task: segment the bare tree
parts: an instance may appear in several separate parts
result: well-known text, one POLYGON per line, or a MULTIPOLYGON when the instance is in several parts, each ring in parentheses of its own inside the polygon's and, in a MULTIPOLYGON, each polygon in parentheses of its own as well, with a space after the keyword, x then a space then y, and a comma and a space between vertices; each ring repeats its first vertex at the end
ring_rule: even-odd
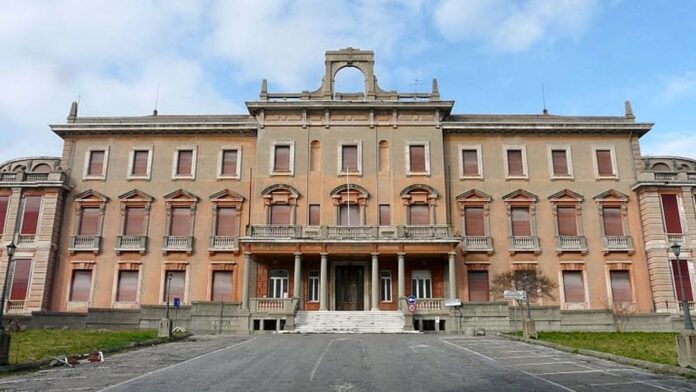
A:
MULTIPOLYGON (((558 285, 536 268, 534 269, 509 271, 500 273, 494 276, 492 280, 491 291, 495 298, 503 298, 503 294, 505 290, 522 291, 526 292, 527 316, 531 318, 529 300, 530 298, 547 297, 554 300, 553 294, 558 285)), ((524 312, 521 319, 524 323, 524 312)))

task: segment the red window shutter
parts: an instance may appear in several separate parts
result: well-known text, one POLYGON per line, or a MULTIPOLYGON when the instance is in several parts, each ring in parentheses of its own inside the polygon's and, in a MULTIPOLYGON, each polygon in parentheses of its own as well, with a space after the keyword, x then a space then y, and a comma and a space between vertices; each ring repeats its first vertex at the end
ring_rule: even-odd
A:
POLYGON ((410 168, 410 172, 419 173, 427 172, 426 171, 425 146, 421 145, 410 145, 409 148, 410 168))
POLYGON ((238 150, 224 150, 222 153, 222 161, 221 174, 227 176, 233 176, 237 175, 238 154, 238 150))
POLYGON ((557 218, 558 232, 560 236, 577 236, 576 211, 576 207, 557 207, 557 218))
POLYGON ((275 172, 290 172, 290 146, 284 145, 275 146, 274 169, 275 172))
POLYGON ((6 220, 7 210, 9 201, 9 197, 5 196, 0 196, 0 234, 4 233, 4 228, 6 220))
POLYGON ((99 227, 100 209, 96 207, 86 207, 81 210, 80 226, 79 230, 78 235, 83 236, 94 236, 98 235, 99 227))
POLYGON ((135 302, 137 298, 137 294, 138 280, 139 271, 121 270, 123 271, 119 271, 119 276, 117 292, 117 302, 135 302))
POLYGON ((232 278, 233 276, 231 271, 213 271, 211 301, 232 301, 233 295, 233 282, 232 278))
POLYGON ((620 207, 603 207, 603 212, 604 234, 607 236, 624 236, 623 228, 623 224, 621 215, 621 211, 620 207))
POLYGON ((358 226, 360 223, 360 210, 358 204, 342 204, 340 207, 340 220, 339 224, 342 226, 358 226))
POLYGON ((681 225, 680 214, 676 194, 662 194, 661 196, 664 219, 666 233, 673 234, 683 234, 681 225))
POLYGON ((17 259, 15 262, 14 272, 12 280, 12 285, 10 293, 10 300, 25 300, 27 296, 29 285, 29 278, 30 278, 32 259, 17 259))
POLYGON ((167 295, 170 304, 174 304, 175 298, 180 298, 181 304, 184 300, 185 288, 185 271, 166 271, 164 281, 165 286, 163 292, 163 302, 167 303, 167 295), (169 281, 168 275, 171 275, 171 281, 169 281))
POLYGON ((176 173, 177 175, 188 176, 192 175, 193 154, 193 150, 179 150, 178 153, 177 169, 176 173))
POLYGON ((613 176, 614 174, 611 156, 611 150, 596 150, 596 156, 598 172, 599 176, 613 176))
POLYGON ((379 225, 386 226, 390 225, 391 224, 390 217, 390 205, 386 204, 381 204, 383 205, 379 205, 379 225))
POLYGON ((508 168, 508 176, 524 176, 523 158, 522 154, 522 150, 507 150, 508 168))
POLYGON ((476 176, 480 174, 478 164, 477 150, 462 150, 462 164, 463 162, 462 168, 464 176, 476 176))
POLYGON ((679 260, 679 266, 677 266, 676 260, 671 260, 672 271, 674 283, 674 286, 677 298, 678 301, 682 301, 681 288, 679 280, 680 276, 679 274, 681 271, 681 282, 683 285, 686 298, 689 301, 693 301, 693 295, 690 276, 689 273, 688 264, 686 260, 679 260))
POLYGON ((343 145, 342 148, 342 172, 358 172, 358 147, 353 145, 343 145))
POLYGON ((222 208, 218 208, 217 212, 216 233, 217 236, 230 236, 234 237, 238 236, 239 232, 239 211, 235 208, 224 207, 222 208))
POLYGON ((318 205, 310 205, 309 208, 309 220, 308 224, 311 226, 316 226, 320 225, 320 206, 318 205))
POLYGON ((147 171, 149 156, 149 150, 136 150, 133 154, 133 158, 132 175, 137 176, 147 176, 147 171))
POLYGON ((620 270, 616 270, 614 271, 610 271, 610 277, 612 292, 612 297, 614 302, 632 302, 632 296, 630 279, 628 271, 620 270))
POLYGON ((585 293, 582 274, 582 271, 563 271, 563 280, 565 299, 565 303, 585 303, 585 293))
POLYGON ((480 207, 465 207, 465 236, 485 236, 484 208, 480 207))
POLYGON ((170 236, 190 236, 192 232, 192 220, 191 209, 188 207, 173 207, 171 210, 170 236))
POLYGON ((124 231, 123 235, 130 236, 140 236, 144 235, 145 213, 145 208, 139 207, 128 207, 126 210, 126 215, 125 220, 124 231))
POLYGON ((102 176, 103 174, 105 151, 91 151, 89 160, 88 173, 89 176, 102 176))
POLYGON ((270 210, 271 216, 271 220, 270 225, 289 225, 291 221, 291 205, 272 205, 270 210))
POLYGON ((567 158, 566 150, 552 150, 552 157, 553 171, 554 175, 559 176, 565 176, 569 175, 568 165, 567 158))
POLYGON ((512 236, 531 236, 531 230, 530 213, 528 207, 512 207, 511 210, 512 232, 512 236))
POLYGON ((469 298, 469 302, 486 302, 490 300, 489 292, 489 288, 488 271, 469 271, 467 274, 468 278, 469 298))
POLYGON ((20 234, 25 235, 35 235, 37 231, 39 216, 40 209, 42 200, 42 196, 27 196, 24 200, 24 207, 22 223, 20 234))
POLYGON ((92 270, 74 270, 71 284, 70 301, 84 302, 89 301, 91 286, 92 274, 92 270))
POLYGON ((409 225, 430 225, 429 206, 427 205, 411 205, 407 208, 409 208, 409 225))

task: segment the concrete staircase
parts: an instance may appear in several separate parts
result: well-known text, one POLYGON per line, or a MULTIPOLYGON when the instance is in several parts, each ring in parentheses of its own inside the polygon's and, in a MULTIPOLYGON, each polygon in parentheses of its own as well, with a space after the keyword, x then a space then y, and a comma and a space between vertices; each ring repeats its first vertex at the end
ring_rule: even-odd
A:
POLYGON ((295 333, 411 333, 415 331, 404 331, 404 317, 401 311, 298 311, 295 317, 295 333))

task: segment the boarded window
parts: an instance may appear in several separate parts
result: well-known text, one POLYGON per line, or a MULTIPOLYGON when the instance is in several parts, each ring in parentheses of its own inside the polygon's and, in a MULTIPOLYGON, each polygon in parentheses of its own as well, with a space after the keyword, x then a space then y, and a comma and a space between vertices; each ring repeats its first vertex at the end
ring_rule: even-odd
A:
POLYGON ((561 236, 577 236, 576 211, 576 207, 557 207, 557 214, 558 234, 561 236))
POLYGON ((523 176, 525 175, 524 171, 522 150, 516 149, 508 150, 507 149, 508 176, 523 176))
POLYGON ((563 281, 565 300, 566 303, 585 303, 585 293, 583 280, 582 271, 563 271, 563 281))
POLYGON ((276 205, 270 205, 270 225, 289 225, 291 221, 291 205, 276 205))
POLYGON ((671 260, 672 271, 674 283, 674 286, 678 302, 683 300, 681 292, 681 288, 679 279, 681 275, 681 284, 683 284, 684 289, 684 293, 686 297, 687 301, 693 301, 693 295, 691 281, 690 277, 689 272, 688 264, 686 260, 680 260, 678 267, 676 260, 671 260))
POLYGON ((290 172, 290 146, 286 145, 279 145, 275 146, 274 155, 274 172, 290 172))
POLYGON ((92 274, 92 270, 74 270, 72 276, 70 296, 70 301, 81 302, 85 302, 89 301, 91 286, 92 274))
POLYGON ((138 278, 139 272, 137 271, 121 270, 119 273, 117 291, 117 295, 116 302, 135 302, 137 298, 137 294, 138 278))
POLYGON ((604 232, 605 236, 624 236, 623 228, 623 224, 621 214, 621 207, 602 207, 603 214, 604 232))
POLYGON ((629 275, 629 271, 623 270, 615 270, 610 272, 610 277, 612 293, 613 302, 632 302, 632 296, 630 279, 629 275))
POLYGON ((429 206, 427 205, 411 205, 407 208, 409 208, 409 225, 430 225, 429 206))
POLYGON ((163 297, 162 301, 166 303, 168 299, 171 305, 175 302, 175 298, 179 298, 180 302, 184 302, 185 285, 185 281, 186 271, 166 271, 165 276, 165 286, 163 292, 163 297), (171 279, 168 277, 171 276, 171 279))
POLYGON ((360 210, 359 205, 355 204, 343 204, 339 206, 340 212, 340 220, 339 225, 344 226, 356 226, 360 225, 360 210))
POLYGON ((192 213, 191 208, 187 207, 172 207, 171 210, 171 218, 169 236, 188 236, 192 235, 192 213))
POLYGON ((8 204, 9 202, 9 197, 7 196, 0 196, 0 234, 4 233, 4 228, 6 220, 8 204))
POLYGON ((214 271, 212 278, 212 284, 211 301, 232 301, 233 293, 233 276, 231 271, 214 271))
POLYGON ((426 172, 426 171, 425 145, 410 145, 409 148, 410 172, 418 173, 422 173, 426 172))
POLYGON ((310 161, 310 171, 319 171, 321 166, 320 143, 317 139, 311 142, 310 161))
POLYGON ((382 204, 380 205, 379 206, 379 225, 384 226, 390 225, 391 224, 390 213, 390 205, 386 204, 382 204))
POLYGON ((100 208, 96 207, 86 207, 81 209, 80 227, 79 228, 78 235, 83 236, 94 236, 98 235, 99 229, 100 208))
POLYGON ((566 150, 552 150, 552 158, 553 172, 555 176, 568 176, 569 174, 567 156, 566 150))
POLYGON ((24 208, 21 229, 19 234, 26 235, 32 235, 36 234, 37 229, 42 198, 41 196, 29 196, 24 199, 24 208))
POLYGON ((530 213, 528 207, 511 207, 511 213, 512 235, 515 236, 531 236, 531 230, 530 213))
POLYGON ((320 206, 318 205, 309 205, 309 220, 308 224, 311 226, 316 226, 320 225, 320 206))
POLYGON ((465 236, 485 236, 484 209, 481 207, 465 207, 465 236))
POLYGON ((358 147, 354 145, 342 145, 342 172, 358 172, 358 147))
POLYGON ((29 285, 29 278, 30 278, 32 259, 17 259, 15 262, 14 272, 12 280, 12 284, 10 294, 10 300, 25 300, 27 296, 29 285))
POLYGON ((234 208, 227 207, 217 208, 216 236, 230 236, 234 237, 238 236, 239 232, 239 218, 240 214, 238 209, 234 208))
POLYGON ((221 175, 228 176, 237 176, 238 156, 238 150, 234 149, 232 150, 223 150, 221 160, 221 175))
POLYGON ((488 271, 469 271, 467 274, 468 278, 469 298, 470 302, 485 302, 489 301, 489 288, 488 271))
POLYGON ((90 151, 88 166, 88 170, 87 174, 90 176, 102 176, 103 174, 104 165, 105 151, 102 150, 98 151, 90 151))
POLYGON ((665 228, 666 233, 673 234, 682 234, 682 230, 680 216, 679 208, 677 200, 677 196, 674 194, 662 194, 661 196, 665 228))
POLYGON ((182 176, 192 176, 193 154, 193 150, 179 150, 178 152, 177 167, 176 174, 182 176))
POLYGON ((129 236, 140 236, 144 235, 145 208, 141 207, 126 207, 126 213, 124 225, 124 235, 129 236))
POLYGON ((379 141, 379 171, 382 172, 388 171, 390 167, 389 145, 386 140, 379 141))
POLYGON ((148 170, 149 150, 136 150, 133 154, 133 159, 132 170, 131 175, 136 176, 146 176, 148 170))
POLYGON ((462 150, 462 171, 464 176, 478 176, 480 173, 478 165, 478 161, 477 150, 462 150))
POLYGON ((614 174, 611 155, 611 150, 596 150, 596 155, 597 167, 599 176, 613 176, 614 174))

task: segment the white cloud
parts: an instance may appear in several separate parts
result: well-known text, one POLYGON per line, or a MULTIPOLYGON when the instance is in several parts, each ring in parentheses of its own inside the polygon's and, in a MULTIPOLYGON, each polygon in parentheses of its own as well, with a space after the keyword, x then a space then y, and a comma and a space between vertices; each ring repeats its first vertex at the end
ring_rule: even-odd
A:
POLYGON ((693 135, 693 132, 686 131, 682 132, 664 132, 654 135, 647 134, 646 138, 650 138, 650 141, 642 140, 641 145, 641 152, 643 156, 658 155, 663 155, 688 157, 696 160, 696 135, 693 135))
POLYGON ((671 102, 683 98, 696 96, 696 71, 686 71, 679 75, 670 77, 664 79, 664 85, 662 91, 657 95, 667 102, 671 102))

